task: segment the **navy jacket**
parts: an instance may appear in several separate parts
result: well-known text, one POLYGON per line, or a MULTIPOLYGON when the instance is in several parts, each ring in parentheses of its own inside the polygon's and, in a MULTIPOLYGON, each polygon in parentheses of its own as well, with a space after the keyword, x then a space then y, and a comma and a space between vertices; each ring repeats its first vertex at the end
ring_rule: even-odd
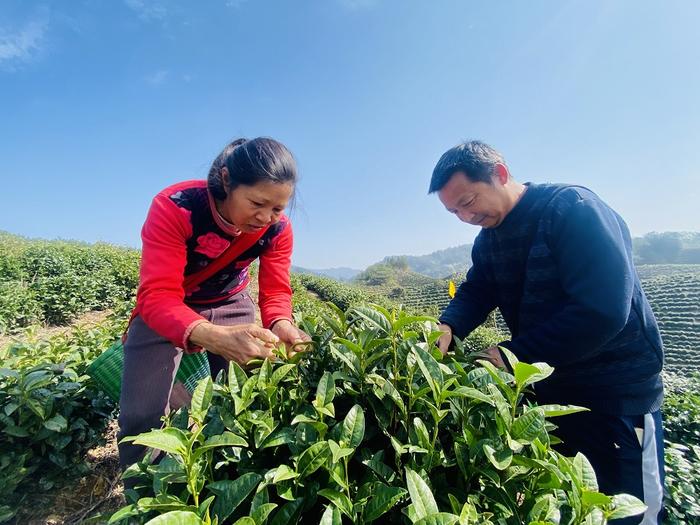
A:
POLYGON ((454 335, 463 338, 483 322, 494 308, 499 308, 511 332, 512 340, 502 343, 524 362, 546 362, 555 367, 555 373, 535 387, 539 403, 572 403, 610 414, 631 415, 648 413, 660 408, 664 396, 660 373, 663 361, 662 344, 657 324, 633 264, 630 233, 622 218, 591 191, 582 187, 547 184, 528 184, 528 189, 498 228, 481 230, 474 243, 472 254, 473 267, 439 320, 452 327, 454 335))

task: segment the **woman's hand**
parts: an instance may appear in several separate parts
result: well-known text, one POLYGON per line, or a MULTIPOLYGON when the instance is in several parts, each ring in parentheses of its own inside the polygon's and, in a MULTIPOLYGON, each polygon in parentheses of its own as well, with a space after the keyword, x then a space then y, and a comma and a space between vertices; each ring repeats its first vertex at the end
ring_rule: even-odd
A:
POLYGON ((311 337, 303 331, 298 328, 290 321, 286 319, 281 319, 273 324, 271 330, 287 348, 288 357, 291 357, 297 353, 291 349, 294 344, 311 341, 311 337))
POLYGON ((273 356, 272 350, 279 341, 278 336, 268 330, 253 324, 244 324, 232 326, 221 326, 206 322, 196 325, 190 335, 190 340, 193 344, 204 347, 208 351, 221 356, 227 360, 236 362, 243 365, 254 359, 262 359, 273 356))

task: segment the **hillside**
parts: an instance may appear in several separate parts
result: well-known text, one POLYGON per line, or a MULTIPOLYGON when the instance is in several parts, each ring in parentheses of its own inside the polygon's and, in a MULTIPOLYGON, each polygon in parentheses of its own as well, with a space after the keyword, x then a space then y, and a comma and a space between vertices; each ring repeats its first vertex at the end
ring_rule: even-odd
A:
MULTIPOLYGON (((690 370, 700 371, 700 265, 675 265, 640 265, 638 269, 643 287, 658 321, 666 353, 666 367, 670 370, 684 373, 690 370)), ((374 264, 356 277, 354 284, 367 292, 384 296, 413 310, 436 315, 446 307, 450 299, 448 293, 449 279, 436 279, 414 272, 409 266, 405 258, 386 258, 387 263, 374 264)), ((508 330, 498 313, 495 322, 502 331, 508 330)), ((451 276, 457 287, 464 278, 464 273, 451 276)))
POLYGON ((385 257, 381 262, 386 263, 392 259, 397 257, 405 260, 409 268, 414 272, 435 278, 443 278, 452 274, 466 271, 471 264, 471 244, 464 244, 458 246, 436 251, 425 255, 417 256, 410 255, 385 257))
MULTIPOLYGON (((654 232, 633 239, 633 246, 635 261, 637 265, 657 265, 700 264, 700 232, 669 232, 659 233, 654 232)), ((443 278, 458 273, 464 273, 471 264, 471 254, 472 244, 465 244, 418 256, 412 255, 387 256, 380 263, 386 263, 393 259, 399 258, 404 260, 412 271, 434 278, 443 278)))
POLYGON ((347 267, 339 267, 323 269, 310 269, 293 265, 291 268, 291 272, 301 274, 309 274, 327 277, 344 282, 350 281, 359 274, 362 270, 355 269, 347 267))

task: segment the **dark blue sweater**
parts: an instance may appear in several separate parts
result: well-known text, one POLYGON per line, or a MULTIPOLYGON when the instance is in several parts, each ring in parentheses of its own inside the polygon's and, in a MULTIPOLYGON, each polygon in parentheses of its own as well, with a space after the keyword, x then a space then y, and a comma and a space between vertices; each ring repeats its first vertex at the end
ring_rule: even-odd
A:
POLYGON ((512 340, 502 344, 524 362, 544 361, 555 367, 554 375, 535 386, 539 403, 573 403, 606 413, 630 415, 647 413, 659 409, 664 395, 660 376, 663 360, 662 344, 657 324, 633 264, 630 233, 622 218, 591 191, 582 187, 546 184, 529 184, 522 198, 497 228, 481 230, 474 243, 472 253, 473 267, 439 320, 452 327, 454 335, 463 338, 484 321, 493 308, 499 308, 512 334, 512 340))

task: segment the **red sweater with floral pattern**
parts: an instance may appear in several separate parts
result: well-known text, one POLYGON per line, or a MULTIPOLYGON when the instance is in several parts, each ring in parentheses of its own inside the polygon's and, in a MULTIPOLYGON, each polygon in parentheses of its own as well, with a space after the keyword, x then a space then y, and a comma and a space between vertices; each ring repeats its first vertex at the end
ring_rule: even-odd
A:
POLYGON ((203 179, 178 183, 161 191, 153 200, 141 233, 143 245, 139 288, 137 294, 137 312, 148 326, 175 345, 189 352, 200 350, 188 342, 193 327, 206 320, 187 305, 219 302, 245 289, 249 282, 248 267, 252 261, 259 258, 259 303, 263 325, 268 328, 279 319, 292 319, 291 292, 289 277, 293 239, 291 223, 284 214, 279 222, 270 226, 260 239, 228 265, 207 279, 186 295, 183 286, 184 278, 203 269, 220 255, 232 244, 250 234, 242 233, 221 217, 203 179))

